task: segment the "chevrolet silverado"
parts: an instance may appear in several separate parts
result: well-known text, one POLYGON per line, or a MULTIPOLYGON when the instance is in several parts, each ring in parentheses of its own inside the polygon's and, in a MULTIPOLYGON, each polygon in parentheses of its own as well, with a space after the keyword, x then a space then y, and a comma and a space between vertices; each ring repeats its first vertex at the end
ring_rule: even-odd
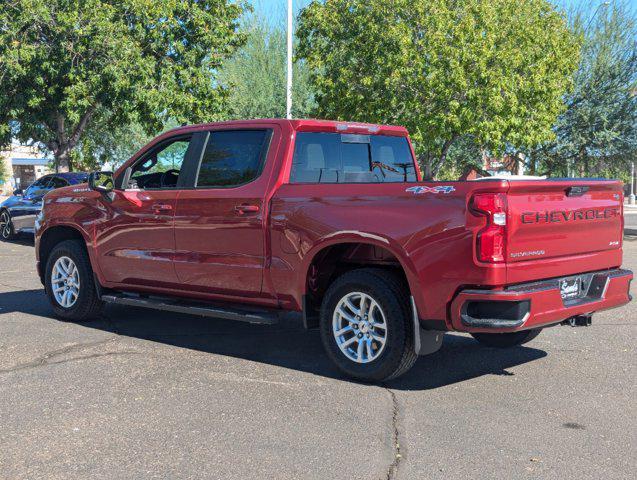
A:
POLYGON ((87 184, 66 187, 48 193, 36 225, 37 268, 56 316, 79 322, 94 317, 106 302, 266 324, 276 323, 280 311, 300 311, 306 328, 319 328, 327 355, 344 374, 365 381, 385 381, 405 373, 419 356, 437 351, 445 331, 466 332, 488 347, 512 347, 532 340, 543 328, 560 324, 589 325, 592 313, 627 303, 632 272, 622 269, 623 195, 620 181, 568 179, 423 182, 406 129, 400 127, 317 120, 255 120, 184 126, 160 135, 114 172, 93 172, 87 184))

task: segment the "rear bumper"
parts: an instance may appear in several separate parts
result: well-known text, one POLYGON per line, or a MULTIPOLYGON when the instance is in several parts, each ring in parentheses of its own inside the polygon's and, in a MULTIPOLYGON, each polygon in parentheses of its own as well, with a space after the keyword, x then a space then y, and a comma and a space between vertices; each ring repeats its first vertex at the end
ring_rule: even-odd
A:
POLYGON ((630 270, 614 269, 583 274, 587 291, 584 297, 564 301, 560 295, 559 278, 511 286, 501 290, 486 290, 470 289, 461 291, 451 303, 451 322, 454 330, 470 332, 509 332, 551 325, 577 315, 587 314, 601 310, 613 308, 627 303, 631 300, 629 289, 633 274, 630 270))

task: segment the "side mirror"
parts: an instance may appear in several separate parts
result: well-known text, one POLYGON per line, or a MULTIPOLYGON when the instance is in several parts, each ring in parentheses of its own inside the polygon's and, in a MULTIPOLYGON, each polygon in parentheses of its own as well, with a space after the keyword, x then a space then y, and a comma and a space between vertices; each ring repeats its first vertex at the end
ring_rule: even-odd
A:
POLYGON ((19 188, 15 190, 14 189, 13 194, 14 196, 18 196, 23 194, 23 190, 20 188, 19 188))
POLYGON ((88 178, 88 183, 89 189, 102 193, 108 193, 114 189, 113 172, 91 172, 88 178))

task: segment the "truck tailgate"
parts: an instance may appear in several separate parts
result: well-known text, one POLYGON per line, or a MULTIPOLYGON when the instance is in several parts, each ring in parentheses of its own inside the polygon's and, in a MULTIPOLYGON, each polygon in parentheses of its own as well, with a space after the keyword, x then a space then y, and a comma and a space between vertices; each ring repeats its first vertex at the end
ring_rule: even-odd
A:
POLYGON ((587 255, 591 270, 598 268, 606 268, 607 256, 602 253, 621 248, 623 222, 622 213, 622 184, 616 181, 590 180, 548 180, 534 181, 510 182, 507 198, 508 209, 507 222, 507 263, 531 262, 600 252, 600 265, 595 264, 595 255, 587 255))

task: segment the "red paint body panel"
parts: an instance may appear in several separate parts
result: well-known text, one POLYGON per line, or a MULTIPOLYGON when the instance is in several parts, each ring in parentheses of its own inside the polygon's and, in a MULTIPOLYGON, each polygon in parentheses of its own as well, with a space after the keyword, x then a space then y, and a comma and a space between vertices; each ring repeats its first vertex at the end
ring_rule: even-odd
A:
POLYGON ((609 250, 610 242, 618 241, 615 249, 619 250, 622 237, 621 195, 615 182, 596 182, 587 186, 587 192, 580 196, 566 196, 565 189, 574 182, 552 182, 548 185, 537 185, 513 182, 507 195, 509 222, 508 228, 509 264, 529 260, 528 257, 512 257, 513 253, 537 250, 544 251, 543 259, 609 250), (592 216, 601 213, 608 215, 601 221, 593 221, 592 216))
POLYGON ((174 238, 174 217, 177 200, 177 192, 166 190, 161 191, 115 191, 113 201, 107 201, 102 196, 96 199, 104 215, 102 221, 95 223, 94 237, 95 251, 103 277, 107 282, 136 285, 175 285, 177 281, 173 260, 175 243, 174 238))
MULTIPOLYGON (((273 134, 263 171, 254 181, 235 188, 188 188, 168 190, 116 190, 111 200, 95 192, 70 187, 54 191, 46 197, 43 219, 37 233, 38 243, 51 227, 66 225, 82 232, 99 282, 107 288, 183 296, 200 299, 236 301, 299 311, 308 288, 308 273, 316 255, 325 248, 344 243, 367 244, 386 250, 404 270, 420 319, 444 321, 448 329, 470 330, 458 320, 461 304, 477 295, 465 291, 478 288, 498 292, 510 285, 620 267, 622 258, 622 200, 620 182, 583 180, 436 182, 365 184, 289 184, 296 131, 301 131, 408 136, 405 128, 314 120, 255 120, 182 127, 161 135, 129 160, 115 174, 116 178, 157 143, 176 135, 224 129, 272 128, 273 134), (471 211, 471 197, 477 193, 500 193, 506 195, 506 262, 486 263, 478 261, 476 243, 480 231, 487 225, 487 218, 471 211), (566 195, 570 187, 583 187, 583 193, 573 196, 566 195), (446 193, 430 189, 437 186, 454 187, 446 193), (406 189, 414 186, 427 187, 417 194, 406 189), (169 207, 157 212, 157 204, 169 207)), ((557 291, 527 294, 532 303, 531 316, 521 328, 554 323, 586 310, 564 307, 557 291)), ((603 309, 625 303, 631 274, 613 279, 604 298, 586 308, 603 309)))
MULTIPOLYGON (((273 134, 263 170, 257 179, 247 184, 231 188, 210 188, 185 190, 180 193, 175 220, 175 235, 176 247, 175 266, 180 283, 187 288, 214 294, 257 298, 262 296, 274 298, 273 293, 267 291, 262 295, 263 274, 266 267, 267 208, 266 195, 280 164, 278 155, 283 133, 281 127, 275 123, 259 123, 260 127, 273 129, 273 134)), ((233 128, 226 125, 218 130, 233 128)))

